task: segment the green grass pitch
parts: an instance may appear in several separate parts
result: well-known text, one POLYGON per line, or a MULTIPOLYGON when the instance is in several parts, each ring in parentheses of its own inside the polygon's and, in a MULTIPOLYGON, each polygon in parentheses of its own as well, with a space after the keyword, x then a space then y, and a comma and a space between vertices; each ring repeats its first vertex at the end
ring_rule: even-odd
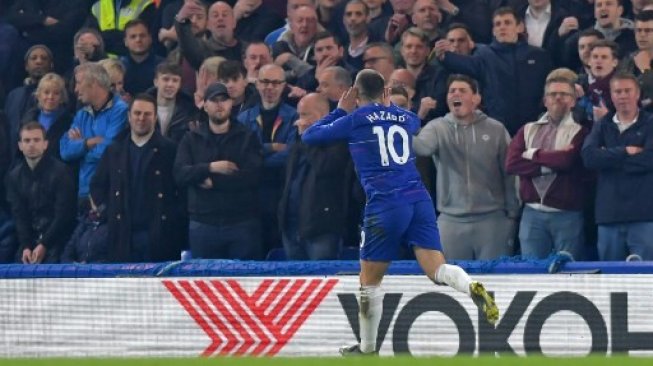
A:
POLYGON ((218 358, 202 359, 198 358, 160 359, 90 359, 86 358, 72 359, 0 359, 0 365, 23 366, 64 366, 73 365, 96 366, 205 366, 209 365, 232 366, 338 366, 401 366, 459 366, 466 365, 489 366, 553 366, 608 366, 653 365, 653 358, 645 358, 618 356, 611 357, 556 358, 536 357, 481 357, 477 358, 465 357, 443 358, 379 357, 335 358, 218 358))

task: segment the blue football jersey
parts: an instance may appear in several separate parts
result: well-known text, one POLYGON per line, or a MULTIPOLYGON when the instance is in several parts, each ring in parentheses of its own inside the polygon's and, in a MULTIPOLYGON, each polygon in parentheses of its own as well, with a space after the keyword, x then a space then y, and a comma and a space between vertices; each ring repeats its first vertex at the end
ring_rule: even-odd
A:
POLYGON ((348 140, 349 148, 359 178, 367 196, 366 213, 379 212, 400 205, 430 199, 415 165, 415 155, 412 148, 413 135, 417 133, 420 127, 420 119, 413 113, 393 105, 370 104, 357 109, 349 115, 343 109, 337 109, 307 129, 302 135, 303 142, 310 144, 321 144, 341 140, 348 140))

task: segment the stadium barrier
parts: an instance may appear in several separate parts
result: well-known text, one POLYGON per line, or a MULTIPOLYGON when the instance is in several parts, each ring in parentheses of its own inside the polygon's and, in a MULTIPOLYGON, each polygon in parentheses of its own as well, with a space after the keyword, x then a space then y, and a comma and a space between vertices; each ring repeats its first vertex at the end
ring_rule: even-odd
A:
MULTIPOLYGON (((339 345, 356 342, 358 327, 356 294, 358 286, 356 262, 273 262, 191 261, 187 262, 155 264, 0 266, 0 357, 161 357, 238 355, 261 356, 336 356, 339 345)), ((546 261, 492 263, 464 262, 458 264, 477 275, 495 295, 502 314, 495 328, 485 322, 469 298, 444 286, 436 286, 420 275, 415 262, 396 262, 384 282, 384 312, 381 319, 378 342, 381 356, 409 353, 416 355, 496 354, 501 355, 573 355, 626 353, 653 356, 653 318, 650 313, 653 302, 653 264, 645 262, 629 263, 567 263, 559 274, 545 274, 550 264, 546 261)))

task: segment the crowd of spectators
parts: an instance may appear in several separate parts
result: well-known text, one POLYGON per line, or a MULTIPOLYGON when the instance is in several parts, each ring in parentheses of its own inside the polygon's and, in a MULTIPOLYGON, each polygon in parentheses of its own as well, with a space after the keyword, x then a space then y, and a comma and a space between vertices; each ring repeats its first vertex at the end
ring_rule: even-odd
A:
POLYGON ((445 256, 451 259, 490 259, 517 254, 540 258, 563 252, 578 260, 653 260, 653 94, 653 0, 0 0, 0 263, 58 263, 136 262, 177 260, 182 250, 190 250, 194 258, 261 259, 281 250, 289 260, 338 259, 345 247, 356 247, 365 198, 356 177, 346 143, 316 147, 304 145, 299 138, 306 128, 333 110, 359 70, 372 67, 384 76, 390 101, 417 114, 424 126, 414 140, 417 167, 434 198, 445 256))

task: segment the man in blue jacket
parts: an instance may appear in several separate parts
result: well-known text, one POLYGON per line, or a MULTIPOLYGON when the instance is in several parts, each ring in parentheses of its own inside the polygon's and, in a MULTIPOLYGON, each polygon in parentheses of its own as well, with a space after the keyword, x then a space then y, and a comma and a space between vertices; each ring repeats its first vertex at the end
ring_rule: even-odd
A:
POLYGON ((586 166, 591 169, 597 170, 596 221, 598 225, 598 251, 600 260, 623 260, 629 257, 653 261, 653 209, 653 194, 650 188, 653 184, 653 116, 638 107, 640 89, 637 79, 629 74, 617 74, 611 79, 610 92, 616 111, 607 115, 595 124, 582 149, 582 157, 586 166))
POLYGON ((61 139, 60 148, 61 157, 67 162, 80 162, 78 195, 82 209, 88 208, 86 204, 89 193, 89 184, 102 155, 107 147, 119 133, 125 129, 127 118, 128 107, 118 96, 111 93, 111 82, 108 74, 103 67, 95 63, 87 63, 76 67, 75 72, 75 91, 80 102, 87 105, 78 111, 74 118, 71 128, 61 139))
POLYGON ((298 117, 296 109, 282 102, 282 93, 286 84, 284 70, 279 66, 272 64, 263 66, 260 70, 256 85, 258 91, 261 96, 261 101, 255 106, 240 113, 237 120, 256 133, 263 147, 264 160, 261 187, 261 209, 263 224, 263 238, 267 249, 279 246, 281 242, 277 221, 277 209, 284 183, 284 172, 291 145, 296 141, 297 130, 294 124, 298 117))
POLYGON ((530 46, 520 35, 523 25, 522 21, 513 9, 508 6, 495 10, 493 17, 493 27, 494 41, 487 47, 479 48, 473 55, 467 56, 454 53, 451 43, 446 40, 438 41, 435 46, 436 53, 443 65, 453 72, 465 74, 481 81, 487 114, 491 117, 503 122, 512 137, 522 125, 537 119, 542 111, 542 86, 552 68, 552 62, 549 53, 542 48, 530 46))

